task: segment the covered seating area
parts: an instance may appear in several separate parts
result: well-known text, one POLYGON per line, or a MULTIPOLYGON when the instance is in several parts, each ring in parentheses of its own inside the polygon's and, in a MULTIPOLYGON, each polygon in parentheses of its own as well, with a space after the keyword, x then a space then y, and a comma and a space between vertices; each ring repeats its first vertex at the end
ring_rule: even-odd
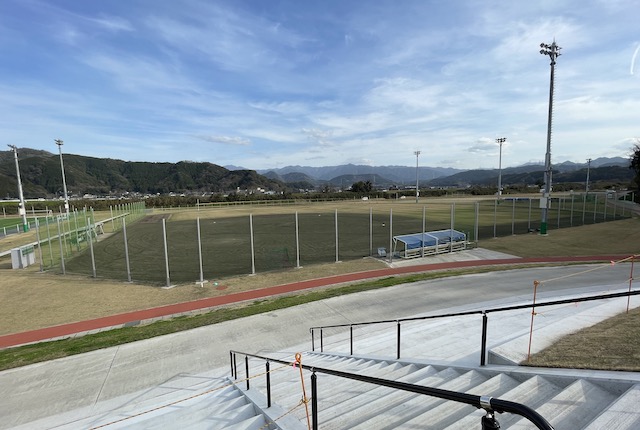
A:
POLYGON ((467 239, 465 233, 451 229, 432 231, 428 232, 394 236, 393 239, 393 255, 402 258, 414 258, 448 252, 460 251, 466 249, 467 239))

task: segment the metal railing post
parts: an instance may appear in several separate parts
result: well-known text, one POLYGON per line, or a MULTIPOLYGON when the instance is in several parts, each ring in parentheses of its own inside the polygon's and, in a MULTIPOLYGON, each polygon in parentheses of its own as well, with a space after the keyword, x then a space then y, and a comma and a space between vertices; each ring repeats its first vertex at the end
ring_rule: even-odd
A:
POLYGON ((320 329, 320 352, 323 352, 323 331, 324 330, 320 329))
POLYGON ((485 311, 483 311, 482 314, 482 337, 481 350, 480 365, 483 366, 486 364, 486 353, 487 331, 488 319, 485 311))
POLYGON ((317 397, 318 399, 317 390, 317 377, 315 371, 312 372, 311 379, 312 391, 311 395, 312 397, 311 401, 312 405, 312 429, 317 430, 318 428, 318 414, 317 397))
POLYGON ((311 334, 312 346, 312 352, 316 351, 315 350, 315 346, 314 333, 314 329, 310 329, 311 334))
POLYGON ((233 369, 234 367, 233 375, 235 380, 237 380, 238 379, 237 366, 236 354, 234 352, 233 357, 233 369))
POLYGON ((268 360, 266 362, 266 381, 267 401, 267 408, 271 407, 271 393, 270 372, 270 364, 268 360))
POLYGON ((500 426, 499 422, 495 419, 495 414, 491 411, 488 410, 486 414, 481 419, 481 429, 484 430, 499 430, 500 426))
POLYGON ((245 356, 245 368, 246 374, 245 372, 246 378, 246 389, 249 390, 250 386, 249 378, 250 380, 249 373, 249 360, 248 356, 245 356))
POLYGON ((233 354, 234 355, 232 351, 230 351, 230 359, 231 375, 233 378, 234 374, 233 358, 233 354))
POLYGON ((353 327, 351 324, 350 329, 350 355, 353 355, 353 327))
POLYGON ((401 338, 401 327, 399 319, 397 322, 397 336, 396 355, 396 359, 400 359, 401 338))

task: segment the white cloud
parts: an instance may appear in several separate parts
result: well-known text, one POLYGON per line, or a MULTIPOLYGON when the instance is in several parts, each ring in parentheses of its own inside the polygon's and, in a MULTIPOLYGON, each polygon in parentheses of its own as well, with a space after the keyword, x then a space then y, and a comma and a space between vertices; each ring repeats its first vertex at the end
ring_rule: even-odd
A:
POLYGON ((211 135, 209 136, 196 136, 200 139, 208 142, 215 143, 219 143, 227 145, 233 145, 246 146, 251 144, 251 140, 239 137, 223 136, 219 136, 211 135))

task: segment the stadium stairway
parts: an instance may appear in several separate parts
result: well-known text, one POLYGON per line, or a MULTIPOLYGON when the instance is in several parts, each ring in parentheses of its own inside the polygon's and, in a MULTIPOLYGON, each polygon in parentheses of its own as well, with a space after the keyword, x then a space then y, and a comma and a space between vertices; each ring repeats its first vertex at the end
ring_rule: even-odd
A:
MULTIPOLYGON (((229 369, 218 369, 207 374, 178 376, 152 389, 108 401, 80 411, 74 411, 23 426, 30 429, 43 428, 72 429, 78 428, 135 429, 161 428, 254 429, 307 429, 307 413, 302 398, 311 396, 310 372, 303 370, 304 390, 299 367, 292 365, 296 352, 300 351, 302 364, 319 369, 331 369, 390 380, 518 402, 536 410, 557 429, 588 430, 610 429, 627 430, 640 429, 640 372, 605 372, 588 370, 535 368, 515 365, 527 355, 531 314, 531 309, 492 314, 489 323, 489 364, 479 366, 480 328, 478 317, 420 321, 402 326, 402 359, 395 359, 395 326, 368 326, 354 331, 354 356, 349 355, 348 330, 324 335, 324 352, 299 350, 257 353, 292 364, 271 363, 270 372, 271 407, 267 407, 267 395, 265 361, 248 357, 249 385, 247 390, 244 355, 237 354, 236 378, 228 377, 229 369)), ((342 378, 317 371, 318 420, 320 429, 479 429, 484 411, 468 405, 342 378)), ((540 350, 565 334, 605 319, 626 309, 626 299, 620 299, 541 308, 535 319, 532 352, 540 350)), ((505 413, 496 415, 502 429, 532 429, 534 425, 519 416, 505 413)))

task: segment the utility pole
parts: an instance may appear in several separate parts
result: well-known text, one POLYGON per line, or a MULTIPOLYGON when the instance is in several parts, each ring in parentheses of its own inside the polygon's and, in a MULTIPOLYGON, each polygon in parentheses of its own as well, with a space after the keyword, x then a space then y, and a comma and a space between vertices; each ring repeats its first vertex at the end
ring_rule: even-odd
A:
POLYGON ((7 145, 14 151, 14 155, 16 170, 20 203, 19 202, 19 207, 18 211, 21 216, 23 223, 23 231, 26 232, 30 229, 29 228, 26 216, 26 210, 23 192, 19 167, 17 146, 12 145, 7 145))
POLYGON ((65 206, 65 211, 68 217, 69 213, 69 202, 68 198, 66 182, 65 173, 62 154, 62 149, 63 141, 59 139, 54 140, 54 141, 59 148, 59 152, 61 167, 63 183, 63 187, 65 206))
POLYGON ((416 203, 420 202, 419 201, 419 175, 418 177, 419 172, 418 168, 419 164, 419 156, 421 152, 422 151, 416 150, 418 151, 413 151, 416 156, 416 203))
POLYGON ((550 80, 549 103, 548 116, 547 141, 545 159, 544 188, 543 196, 540 202, 540 206, 542 210, 541 216, 540 235, 547 235, 547 221, 550 204, 551 183, 552 179, 551 160, 551 140, 552 122, 555 66, 557 57, 561 55, 560 52, 561 47, 557 45, 554 38, 552 44, 541 43, 540 46, 542 48, 539 53, 550 56, 550 80))
POLYGON ((499 145, 499 167, 498 188, 498 193, 497 191, 498 198, 500 198, 502 194, 502 171, 501 167, 502 149, 502 145, 506 140, 505 136, 500 138, 496 138, 496 143, 500 144, 499 145))

